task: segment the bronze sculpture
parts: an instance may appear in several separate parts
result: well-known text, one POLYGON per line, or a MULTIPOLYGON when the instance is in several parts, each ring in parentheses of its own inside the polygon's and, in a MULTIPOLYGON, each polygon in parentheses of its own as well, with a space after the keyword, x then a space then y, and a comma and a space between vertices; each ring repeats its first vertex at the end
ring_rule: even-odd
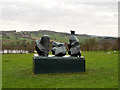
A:
POLYGON ((52 47, 52 54, 56 56, 62 56, 66 55, 66 51, 65 44, 63 43, 57 42, 53 42, 52 45, 53 49, 52 47))
MULTIPOLYGON (((41 39, 40 40, 36 40, 36 45, 35 46, 37 53, 41 56, 48 56, 49 52, 50 37, 47 35, 43 35, 41 39)), ((81 55, 80 50, 80 46, 78 38, 75 36, 75 31, 71 31, 71 34, 69 39, 68 48, 69 49, 68 52, 69 55, 72 56, 78 57, 79 56, 80 58, 81 55)), ((63 43, 57 42, 53 42, 52 45, 52 54, 56 56, 62 57, 62 56, 66 55, 66 51, 65 44, 63 43)))
POLYGON ((75 36, 75 31, 71 31, 71 34, 69 39, 68 48, 69 49, 68 53, 69 55, 77 57, 78 55, 80 58, 81 55, 80 50, 80 46, 78 38, 75 36))
POLYGON ((47 35, 43 35, 41 39, 40 40, 36 40, 36 42, 34 43, 36 43, 35 47, 37 52, 40 56, 48 56, 49 55, 49 51, 50 37, 47 35))
POLYGON ((62 56, 66 55, 66 50, 65 45, 64 43, 56 42, 52 42, 52 53, 53 55, 52 55, 48 57, 49 51, 50 37, 47 35, 43 35, 41 39, 40 40, 36 40, 36 50, 39 55, 39 56, 34 54, 33 59, 33 69, 32 67, 34 74, 49 73, 66 73, 81 72, 85 72, 85 61, 84 57, 79 57, 81 56, 80 49, 79 41, 77 37, 75 36, 75 32, 73 31, 71 31, 71 33, 68 46, 69 50, 68 52, 71 57, 67 56, 69 57, 64 57, 62 56), (55 57, 53 56, 54 55, 55 55, 55 57))

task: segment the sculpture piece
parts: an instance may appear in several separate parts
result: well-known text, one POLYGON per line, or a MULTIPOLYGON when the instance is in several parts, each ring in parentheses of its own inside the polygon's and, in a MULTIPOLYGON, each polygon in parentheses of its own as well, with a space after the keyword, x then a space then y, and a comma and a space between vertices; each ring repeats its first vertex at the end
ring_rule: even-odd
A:
POLYGON ((36 42, 34 43, 36 43, 35 47, 37 52, 40 56, 48 56, 49 52, 49 51, 50 37, 47 35, 43 35, 41 39, 40 40, 36 40, 36 42))
POLYGON ((66 53, 65 43, 64 45, 64 43, 56 42, 52 42, 52 54, 55 54, 53 55, 49 55, 48 57, 49 51, 50 37, 47 35, 43 35, 41 39, 40 40, 36 40, 36 45, 35 45, 37 53, 39 54, 39 56, 35 54, 34 53, 33 60, 33 66, 32 71, 33 69, 34 74, 49 73, 71 73, 76 72, 74 73, 79 72, 85 72, 85 61, 84 57, 80 57, 81 56, 80 52, 80 48, 79 41, 75 35, 75 32, 73 31, 71 31, 71 33, 68 46, 69 50, 68 53, 72 56, 76 56, 74 57, 69 57, 69 54, 67 57, 66 53), (61 57, 64 56, 65 54, 66 56, 65 57, 61 57), (54 57, 57 56, 59 57, 54 57), (78 55, 79 57, 77 57, 78 55))
POLYGON ((52 47, 52 54, 56 56, 62 56, 66 55, 66 51, 65 44, 63 43, 57 42, 53 42, 52 45, 53 49, 52 47))
POLYGON ((71 34, 69 39, 68 48, 69 49, 68 53, 69 55, 77 57, 78 55, 80 58, 81 55, 80 50, 80 46, 78 38, 75 36, 75 31, 71 31, 71 34))

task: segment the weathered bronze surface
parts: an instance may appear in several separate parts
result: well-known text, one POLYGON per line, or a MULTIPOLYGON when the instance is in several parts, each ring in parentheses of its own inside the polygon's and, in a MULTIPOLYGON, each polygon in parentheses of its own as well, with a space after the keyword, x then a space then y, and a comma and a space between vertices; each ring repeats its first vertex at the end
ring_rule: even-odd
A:
POLYGON ((71 31, 71 34, 69 39, 68 48, 69 49, 68 53, 69 55, 77 57, 78 55, 80 58, 81 55, 80 50, 80 46, 78 38, 75 36, 75 31, 71 31))
POLYGON ((35 46, 37 53, 41 56, 48 56, 49 52, 49 51, 50 37, 47 35, 43 35, 41 39, 40 40, 36 40, 36 45, 35 46))
POLYGON ((66 51, 65 44, 63 43, 57 42, 53 42, 52 45, 53 49, 52 47, 52 54, 56 56, 62 56, 66 55, 66 51))

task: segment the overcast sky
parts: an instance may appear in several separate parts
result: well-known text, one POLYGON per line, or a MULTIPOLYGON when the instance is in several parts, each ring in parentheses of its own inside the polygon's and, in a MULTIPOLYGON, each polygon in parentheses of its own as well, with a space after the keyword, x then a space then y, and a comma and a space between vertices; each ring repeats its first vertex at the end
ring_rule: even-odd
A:
POLYGON ((85 34, 103 36, 118 36, 118 2, 114 2, 111 0, 110 1, 112 2, 87 2, 89 1, 84 2, 80 2, 80 0, 29 0, 20 0, 18 1, 14 0, 10 0, 4 1, 0 2, 0 11, 1 9, 0 18, 0 30, 9 30, 26 31, 30 31, 34 30, 34 31, 42 29, 43 30, 50 30, 60 32, 65 32, 70 33, 70 30, 74 30, 79 34, 85 34))

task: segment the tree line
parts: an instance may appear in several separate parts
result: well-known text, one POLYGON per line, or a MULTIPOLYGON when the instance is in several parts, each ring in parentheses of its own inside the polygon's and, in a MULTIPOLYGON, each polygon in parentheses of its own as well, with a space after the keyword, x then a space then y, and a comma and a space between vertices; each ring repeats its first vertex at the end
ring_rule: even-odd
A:
MULTIPOLYGON (((81 51, 91 51, 100 50, 104 50, 105 52, 109 50, 116 50, 116 51, 120 50, 120 38, 117 39, 112 41, 110 40, 106 40, 98 41, 97 42, 95 38, 89 38, 91 39, 86 39, 82 42, 80 42, 81 51)), ((7 50, 22 50, 30 52, 28 53, 33 53, 35 50, 35 40, 34 40, 30 42, 29 42, 25 40, 24 40, 21 42, 17 41, 15 45, 12 41, 10 44, 11 45, 8 45, 2 44, 2 51, 7 50)), ((50 52, 52 49, 52 44, 51 46, 52 42, 51 40, 50 47, 50 52)), ((67 43, 65 43, 66 49, 68 51, 67 43)))

